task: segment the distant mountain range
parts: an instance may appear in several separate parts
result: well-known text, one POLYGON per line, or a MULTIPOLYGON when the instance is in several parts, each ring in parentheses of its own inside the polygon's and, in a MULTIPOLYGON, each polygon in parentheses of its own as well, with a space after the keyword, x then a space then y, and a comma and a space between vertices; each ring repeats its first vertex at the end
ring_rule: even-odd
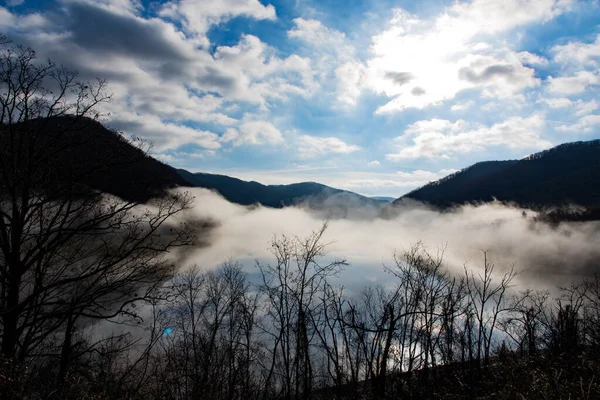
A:
POLYGON ((261 204, 268 207, 278 208, 300 204, 304 204, 312 208, 326 208, 332 206, 339 207, 343 206, 356 207, 367 206, 382 207, 390 201, 367 197, 348 191, 337 189, 321 184, 313 182, 306 182, 284 185, 266 185, 253 181, 246 181, 223 175, 203 173, 192 173, 183 169, 178 169, 179 175, 193 186, 215 190, 228 200, 234 203, 245 205, 261 204))
POLYGON ((497 161, 480 162, 439 180, 428 184, 405 195, 395 201, 396 205, 404 199, 413 199, 443 208, 461 204, 487 202, 496 200, 536 209, 574 205, 591 208, 600 207, 600 139, 591 141, 567 143, 542 152, 531 155, 521 160, 497 161))

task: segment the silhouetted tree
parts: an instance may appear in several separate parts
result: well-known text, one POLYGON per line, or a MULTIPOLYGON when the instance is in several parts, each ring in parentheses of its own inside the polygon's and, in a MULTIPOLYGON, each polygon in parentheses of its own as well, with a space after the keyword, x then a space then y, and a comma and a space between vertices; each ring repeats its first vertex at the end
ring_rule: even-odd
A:
POLYGON ((51 62, 39 63, 33 50, 5 43, 0 54, 0 355, 11 362, 27 362, 32 356, 57 357, 57 380, 60 394, 71 364, 77 356, 75 339, 79 331, 95 321, 137 316, 133 305, 150 297, 172 271, 172 263, 165 256, 168 249, 192 243, 193 235, 188 226, 173 223, 173 217, 189 207, 192 199, 187 195, 173 195, 154 200, 149 206, 108 196, 85 185, 86 176, 104 170, 111 161, 110 157, 96 158, 96 162, 88 162, 91 138, 87 131, 99 115, 98 106, 110 99, 104 81, 79 82, 75 72, 51 62))

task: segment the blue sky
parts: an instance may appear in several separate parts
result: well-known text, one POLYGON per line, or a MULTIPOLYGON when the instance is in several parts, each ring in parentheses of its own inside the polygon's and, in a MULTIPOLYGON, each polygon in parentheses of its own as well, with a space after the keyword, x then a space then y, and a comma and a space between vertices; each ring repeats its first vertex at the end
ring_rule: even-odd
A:
POLYGON ((152 141, 154 154, 168 164, 194 171, 222 173, 268 184, 315 181, 368 195, 398 196, 414 188, 482 160, 519 158, 564 142, 600 138, 600 6, 598 1, 552 0, 397 1, 385 0, 176 0, 162 2, 143 0, 5 0, 0 7, 0 29, 14 41, 35 48, 41 59, 49 58, 79 71, 81 79, 106 78, 114 100, 103 106, 109 127, 152 141))

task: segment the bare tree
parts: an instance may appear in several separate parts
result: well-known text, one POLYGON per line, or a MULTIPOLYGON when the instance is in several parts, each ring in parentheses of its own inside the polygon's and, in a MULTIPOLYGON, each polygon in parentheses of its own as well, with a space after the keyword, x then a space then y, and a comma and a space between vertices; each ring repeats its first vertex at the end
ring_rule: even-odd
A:
POLYGON ((488 260, 488 251, 483 251, 484 261, 483 274, 470 271, 465 267, 465 282, 469 300, 469 304, 472 309, 472 314, 477 322, 476 351, 475 357, 478 363, 483 359, 485 366, 489 361, 495 331, 499 322, 499 318, 502 313, 510 309, 506 301, 506 295, 516 274, 513 266, 507 273, 501 275, 499 283, 494 282, 494 273, 495 265, 488 260))
POLYGON ((250 293, 250 287, 238 263, 228 262, 211 271, 202 271, 196 266, 176 276, 171 283, 173 298, 166 305, 163 312, 167 317, 166 333, 158 354, 160 366, 155 376, 168 384, 164 386, 167 390, 158 393, 178 393, 179 398, 233 399, 250 398, 257 396, 257 347, 258 341, 255 337, 255 325, 256 297, 250 293))
POLYGON ((546 332, 549 291, 541 291, 525 290, 512 298, 508 314, 500 323, 500 329, 513 341, 520 353, 534 359, 538 353, 538 351, 542 346, 542 342, 546 332))
MULTIPOLYGON (((192 199, 188 194, 158 198, 148 206, 106 195, 86 185, 86 177, 105 169, 111 162, 110 154, 100 157, 89 157, 90 143, 95 139, 88 132, 98 126, 99 105, 110 100, 104 81, 79 82, 75 72, 51 62, 39 63, 33 50, 5 44, 0 56, 0 351, 4 358, 24 362, 32 355, 44 353, 38 349, 56 347, 59 360, 59 380, 64 380, 73 357, 73 338, 78 328, 97 320, 110 320, 125 316, 137 316, 131 305, 149 298, 172 271, 173 263, 164 256, 169 249, 193 243, 193 235, 188 226, 172 222, 173 217, 189 207, 192 199)), ((107 153, 111 149, 98 149, 107 153)))
POLYGON ((312 328, 318 301, 326 289, 328 278, 337 274, 346 264, 345 260, 336 259, 329 262, 322 262, 327 244, 323 242, 323 236, 327 228, 327 222, 320 229, 304 239, 296 237, 292 238, 285 237, 275 238, 272 243, 272 251, 276 259, 276 265, 258 265, 262 276, 261 291, 264 295, 268 320, 263 329, 270 337, 272 344, 270 364, 267 368, 266 384, 267 388, 276 390, 285 398, 310 398, 314 376, 311 350, 314 346, 314 332, 312 328))

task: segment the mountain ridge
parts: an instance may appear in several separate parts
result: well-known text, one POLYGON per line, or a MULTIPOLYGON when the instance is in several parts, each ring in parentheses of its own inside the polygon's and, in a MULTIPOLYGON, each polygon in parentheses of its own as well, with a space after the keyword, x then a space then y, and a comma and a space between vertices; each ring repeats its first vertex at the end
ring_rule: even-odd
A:
POLYGON ((360 195, 356 193, 332 187, 315 182, 301 182, 290 184, 265 185, 255 181, 246 181, 225 175, 200 172, 193 173, 183 169, 176 169, 182 178, 197 187, 215 190, 228 200, 237 204, 246 205, 260 204, 267 207, 280 208, 304 203, 312 207, 316 207, 330 198, 337 198, 341 201, 346 201, 355 206, 363 205, 379 207, 383 206, 387 202, 360 195))
POLYGON ((395 200, 394 204, 398 204, 403 199, 412 199, 443 208, 469 203, 483 203, 496 200, 536 209, 574 205, 589 207, 600 207, 600 139, 593 140, 564 143, 547 150, 532 154, 520 160, 486 161, 476 163, 457 172, 423 186, 410 192, 395 200))

